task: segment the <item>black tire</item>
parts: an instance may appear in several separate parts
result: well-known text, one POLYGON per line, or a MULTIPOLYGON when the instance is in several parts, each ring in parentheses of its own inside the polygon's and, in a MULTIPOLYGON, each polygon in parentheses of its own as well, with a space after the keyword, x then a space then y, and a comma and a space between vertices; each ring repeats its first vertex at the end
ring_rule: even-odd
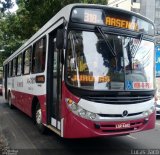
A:
POLYGON ((42 123, 42 114, 40 105, 39 102, 36 106, 35 115, 34 114, 35 118, 35 122, 37 127, 40 132, 40 133, 44 134, 46 130, 46 128, 42 123))
POLYGON ((8 98, 8 104, 11 110, 12 109, 15 107, 12 105, 11 93, 9 91, 8 98))

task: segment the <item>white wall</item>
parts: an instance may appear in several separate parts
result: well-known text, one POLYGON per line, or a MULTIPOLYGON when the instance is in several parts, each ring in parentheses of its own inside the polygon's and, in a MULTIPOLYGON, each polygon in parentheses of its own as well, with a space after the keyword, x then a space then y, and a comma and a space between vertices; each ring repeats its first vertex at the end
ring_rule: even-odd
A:
POLYGON ((108 0, 108 6, 121 8, 122 9, 126 10, 131 11, 132 5, 131 4, 131 0, 108 0))

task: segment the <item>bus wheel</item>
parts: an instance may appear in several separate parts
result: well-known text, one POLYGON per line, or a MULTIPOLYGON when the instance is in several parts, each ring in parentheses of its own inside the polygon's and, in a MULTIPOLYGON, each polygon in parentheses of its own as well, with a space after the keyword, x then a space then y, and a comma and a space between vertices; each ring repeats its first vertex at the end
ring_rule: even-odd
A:
POLYGON ((8 98, 8 104, 11 110, 12 109, 13 109, 12 101, 11 97, 11 93, 9 93, 8 98))
POLYGON ((42 123, 42 114, 39 102, 36 107, 35 118, 36 125, 39 131, 43 134, 45 133, 46 128, 42 123))

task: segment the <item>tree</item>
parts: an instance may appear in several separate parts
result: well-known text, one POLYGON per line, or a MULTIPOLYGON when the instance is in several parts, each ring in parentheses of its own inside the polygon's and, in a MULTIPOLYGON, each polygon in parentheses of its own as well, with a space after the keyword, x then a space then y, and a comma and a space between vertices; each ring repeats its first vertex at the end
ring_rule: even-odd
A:
POLYGON ((19 19, 16 14, 12 14, 8 12, 8 13, 5 14, 4 19, 3 17, 0 21, 0 51, 0 66, 2 66, 3 61, 9 56, 25 42, 25 38, 23 37, 23 33, 24 33, 21 28, 19 19))
POLYGON ((0 23, 0 41, 1 39, 0 45, 0 49, 4 49, 6 51, 4 52, 0 52, 0 66, 2 66, 2 62, 11 54, 17 49, 28 39, 35 33, 50 19, 62 8, 67 5, 73 3, 92 3, 97 4, 95 3, 102 4, 107 4, 106 0, 60 0, 62 1, 56 0, 16 0, 16 2, 19 8, 16 12, 17 13, 4 12, 8 9, 13 6, 12 1, 10 0, 4 0, 0 2, 1 7, 0 10, 3 15, 3 18, 1 18, 0 23))
POLYGON ((40 28, 50 19, 62 8, 67 5, 73 3, 86 3, 103 4, 107 4, 107 1, 105 0, 60 0, 62 1, 56 0, 40 0, 42 1, 36 0, 17 0, 17 4, 21 7, 19 8, 24 8, 29 14, 28 13, 29 25, 33 28, 34 28, 32 32, 36 31, 40 28))

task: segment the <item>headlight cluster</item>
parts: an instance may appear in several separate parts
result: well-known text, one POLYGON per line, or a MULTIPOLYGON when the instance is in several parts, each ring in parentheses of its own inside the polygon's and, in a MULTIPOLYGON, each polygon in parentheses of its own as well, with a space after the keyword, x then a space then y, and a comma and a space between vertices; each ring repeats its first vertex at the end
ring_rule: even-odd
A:
POLYGON ((83 118, 90 119, 91 120, 95 120, 97 116, 97 114, 90 112, 86 110, 81 107, 76 103, 72 100, 68 98, 66 98, 66 102, 69 109, 75 114, 82 117, 83 118))
POLYGON ((148 110, 143 112, 143 114, 146 118, 147 117, 155 111, 155 106, 153 106, 148 110))

